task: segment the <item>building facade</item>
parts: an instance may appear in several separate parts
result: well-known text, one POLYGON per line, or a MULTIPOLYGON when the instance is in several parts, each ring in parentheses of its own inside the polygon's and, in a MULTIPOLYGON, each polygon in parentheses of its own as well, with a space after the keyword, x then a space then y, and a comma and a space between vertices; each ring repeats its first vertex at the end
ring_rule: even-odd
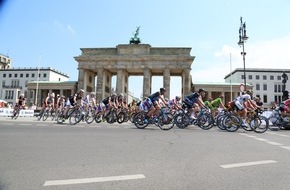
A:
POLYGON ((11 66, 11 59, 7 56, 0 54, 0 69, 9 69, 11 66))
MULTIPOLYGON (((260 97, 261 101, 266 105, 269 106, 273 102, 279 103, 282 101, 283 91, 282 75, 283 75, 284 71, 286 75, 290 76, 290 69, 274 69, 254 68, 247 68, 246 71, 246 78, 247 86, 251 85, 253 90, 254 96, 260 97)), ((235 83, 238 83, 243 84, 244 82, 244 71, 242 68, 238 68, 233 71, 224 77, 225 81, 226 82, 230 82, 230 80, 235 83)), ((285 89, 288 90, 290 89, 290 84, 289 80, 286 84, 285 89)))
MULTIPOLYGON (((9 103, 10 103, 14 104, 17 99, 20 95, 20 94, 24 94, 26 98, 27 97, 35 97, 36 91, 30 92, 27 88, 28 83, 34 81, 35 83, 43 81, 57 82, 61 82, 68 81, 69 77, 69 76, 56 70, 52 68, 48 67, 49 68, 14 68, 0 69, 0 99, 1 99, 9 103)), ((29 100, 28 103, 34 103, 29 100)), ((58 89, 60 88, 55 88, 58 89)))

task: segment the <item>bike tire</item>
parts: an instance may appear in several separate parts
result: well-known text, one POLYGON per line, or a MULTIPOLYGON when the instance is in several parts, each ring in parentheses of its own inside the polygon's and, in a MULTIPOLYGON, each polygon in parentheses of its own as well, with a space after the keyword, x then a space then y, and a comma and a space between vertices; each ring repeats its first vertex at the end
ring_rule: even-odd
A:
POLYGON ((282 123, 279 117, 275 116, 271 116, 268 118, 269 124, 269 130, 273 131, 277 131, 281 129, 282 123))
POLYGON ((85 120, 87 124, 91 124, 95 119, 95 111, 90 109, 86 115, 85 116, 85 120))
POLYGON ((269 126, 269 120, 264 116, 259 115, 258 117, 254 117, 250 122, 250 127, 255 131, 253 132, 259 133, 263 133, 267 131, 269 126))
POLYGON ((143 129, 147 127, 148 125, 148 120, 146 123, 146 113, 144 112, 140 112, 136 114, 135 113, 134 122, 135 126, 139 129, 143 129))
POLYGON ((125 112, 123 112, 121 111, 117 116, 117 122, 120 124, 124 122, 126 118, 126 116, 125 112))
POLYGON ((204 130, 208 130, 212 128, 213 126, 214 121, 212 115, 209 113, 205 113, 197 117, 197 121, 196 121, 198 126, 204 130))
POLYGON ((173 128, 174 124, 174 116, 170 113, 164 113, 166 114, 161 114, 158 118, 158 127, 163 130, 169 130, 173 128))
POLYGON ((174 120, 174 122, 177 127, 181 129, 183 129, 187 127, 189 125, 190 121, 190 117, 185 113, 180 113, 178 114, 174 117, 175 122, 174 120))
POLYGON ((223 121, 223 125, 227 128, 225 129, 230 132, 234 132, 238 130, 239 127, 241 122, 239 117, 238 117, 234 115, 231 114, 226 116, 225 117, 223 121))
POLYGON ((49 110, 47 110, 43 113, 42 118, 43 119, 41 120, 46 121, 49 115, 49 110))

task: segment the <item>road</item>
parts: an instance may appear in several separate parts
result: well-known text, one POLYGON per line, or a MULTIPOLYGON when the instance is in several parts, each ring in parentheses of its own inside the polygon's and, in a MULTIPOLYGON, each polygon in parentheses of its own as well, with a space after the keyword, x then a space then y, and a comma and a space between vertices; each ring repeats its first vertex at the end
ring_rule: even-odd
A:
POLYGON ((253 132, 246 132, 241 129, 233 133, 220 131, 217 127, 206 131, 194 126, 183 129, 174 128, 168 131, 163 131, 154 125, 142 130, 135 128, 131 123, 121 124, 89 124, 82 123, 72 126, 67 124, 59 125, 51 121, 40 122, 33 118, 19 118, 15 121, 5 117, 0 117, 0 189, 17 190, 57 190, 68 189, 72 190, 87 189, 102 189, 107 190, 114 189, 134 190, 138 189, 147 190, 170 190, 185 189, 206 190, 210 189, 221 190, 229 189, 266 190, 275 189, 290 190, 290 131, 268 131, 263 134, 257 134, 253 132))

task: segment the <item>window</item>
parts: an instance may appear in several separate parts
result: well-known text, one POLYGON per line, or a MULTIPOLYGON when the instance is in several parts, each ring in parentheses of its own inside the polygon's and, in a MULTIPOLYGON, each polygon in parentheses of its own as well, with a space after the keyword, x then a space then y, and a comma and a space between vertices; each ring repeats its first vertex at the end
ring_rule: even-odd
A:
POLYGON ((270 80, 274 80, 274 76, 270 76, 270 80))
POLYGON ((260 90, 260 84, 256 84, 256 90, 260 90))
POLYGON ((26 74, 26 78, 29 78, 29 74, 26 74))
POLYGON ((281 81, 279 80, 281 80, 281 76, 277 76, 277 80, 281 81))
POLYGON ((14 77, 17 78, 19 76, 16 74, 14 74, 14 77))
POLYGON ((267 76, 265 75, 263 75, 263 80, 267 80, 267 76))
POLYGON ((23 74, 20 74, 21 79, 23 76, 23 74))
POLYGON ((259 75, 256 75, 256 80, 259 80, 260 79, 259 75))
POLYGON ((9 78, 13 77, 12 76, 12 74, 9 74, 9 78))
POLYGON ((249 79, 251 80, 252 79, 252 75, 249 75, 249 79))
POLYGON ((241 79, 244 79, 245 78, 244 75, 241 75, 241 79))
POLYGON ((3 74, 3 78, 6 78, 6 74, 3 74))
POLYGON ((266 91, 267 91, 267 84, 263 84, 263 90, 266 91))
POLYGON ((46 72, 45 74, 44 72, 43 77, 46 78, 47 76, 46 72))
POLYGON ((35 76, 34 72, 32 75, 33 79, 35 76))
POLYGON ((267 95, 263 95, 263 102, 266 103, 267 103, 267 95))

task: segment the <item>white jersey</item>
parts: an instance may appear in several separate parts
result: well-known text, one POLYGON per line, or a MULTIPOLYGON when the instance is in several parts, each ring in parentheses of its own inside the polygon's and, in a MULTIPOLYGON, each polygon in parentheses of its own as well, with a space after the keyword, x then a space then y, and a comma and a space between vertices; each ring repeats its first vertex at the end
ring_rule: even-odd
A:
POLYGON ((247 101, 251 99, 251 96, 247 94, 243 94, 245 95, 242 95, 236 98, 235 101, 235 102, 237 101, 241 102, 239 103, 242 104, 247 101))

